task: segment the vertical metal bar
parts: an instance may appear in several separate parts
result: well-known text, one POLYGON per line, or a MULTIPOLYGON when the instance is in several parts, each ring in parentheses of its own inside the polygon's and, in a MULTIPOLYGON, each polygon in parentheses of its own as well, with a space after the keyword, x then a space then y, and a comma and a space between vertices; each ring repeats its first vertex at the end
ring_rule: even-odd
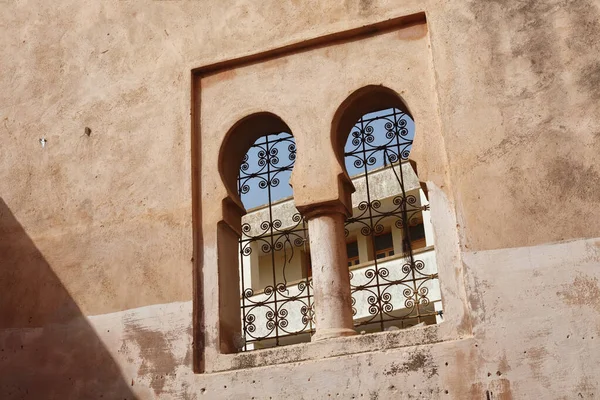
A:
MULTIPOLYGON (((242 322, 243 328, 242 335, 246 338, 246 318, 245 295, 244 273, 243 254, 243 243, 240 239, 239 245, 240 249, 240 263, 241 275, 242 309, 242 322)), ((244 340, 243 352, 247 350, 247 346, 244 340)))
POLYGON ((371 199, 368 166, 368 160, 365 142, 366 140, 364 121, 364 116, 359 119, 360 126, 362 154, 363 166, 365 178, 365 183, 367 198, 370 231, 369 234, 373 249, 374 257, 374 262, 375 278, 377 293, 377 303, 379 318, 379 322, 381 331, 384 331, 383 311, 382 313, 383 308, 381 300, 381 291, 379 279, 379 272, 376 254, 375 236, 374 235, 375 228, 373 220, 371 199))
MULTIPOLYGON (((394 120, 394 125, 398 157, 400 184, 402 195, 402 200, 401 204, 403 240, 407 249, 404 251, 407 256, 410 263, 413 288, 413 294, 415 301, 415 305, 417 312, 417 323, 421 323, 420 316, 420 311, 416 280, 414 257, 412 249, 412 245, 410 236, 407 206, 407 198, 405 189, 402 163, 403 159, 399 139, 400 133, 398 127, 398 111, 395 107, 393 110, 394 120)), ((405 114, 402 113, 400 117, 405 114)))
MULTIPOLYGON (((244 265, 243 261, 244 257, 243 252, 243 232, 239 242, 240 265, 241 287, 242 307, 241 305, 242 313, 242 322, 243 328, 242 333, 245 339, 246 337, 246 332, 247 328, 246 325, 246 315, 245 294, 244 271, 244 265)), ((238 193, 241 193, 241 181, 242 180, 238 179, 238 193)), ((244 339, 243 351, 247 351, 247 343, 244 339)))
POLYGON ((273 305, 274 309, 275 329, 275 336, 276 346, 279 346, 279 328, 278 330, 279 320, 277 298, 277 283, 275 261, 274 237, 272 203, 271 182, 271 157, 269 145, 269 134, 265 138, 266 157, 267 165, 267 189, 268 199, 269 221, 270 245, 270 249, 272 265, 273 281, 273 291, 274 301, 273 305))

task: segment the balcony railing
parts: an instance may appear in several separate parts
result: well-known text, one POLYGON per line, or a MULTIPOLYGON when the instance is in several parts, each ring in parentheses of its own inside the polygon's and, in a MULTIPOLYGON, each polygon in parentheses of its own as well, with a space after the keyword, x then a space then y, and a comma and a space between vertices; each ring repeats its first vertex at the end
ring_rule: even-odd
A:
MULTIPOLYGON (((434 247, 432 246, 414 251, 414 267, 410 268, 410 262, 402 254, 378 260, 377 267, 373 261, 350 267, 354 320, 358 332, 367 331, 401 329, 420 324, 433 324, 441 318, 441 299, 434 247), (378 276, 378 283, 373 279, 378 276)), ((268 288, 245 298, 246 316, 246 327, 252 330, 245 335, 247 350, 274 346, 277 334, 281 343, 290 343, 308 341, 315 327, 312 318, 315 311, 312 301, 312 282, 310 278, 272 288, 268 288), (276 318, 269 305, 273 300, 273 291, 277 291, 278 301, 278 317, 276 318), (276 334, 275 322, 279 325, 276 334), (262 338, 258 342, 251 338, 262 338), (249 323, 247 315, 252 315, 249 323)))

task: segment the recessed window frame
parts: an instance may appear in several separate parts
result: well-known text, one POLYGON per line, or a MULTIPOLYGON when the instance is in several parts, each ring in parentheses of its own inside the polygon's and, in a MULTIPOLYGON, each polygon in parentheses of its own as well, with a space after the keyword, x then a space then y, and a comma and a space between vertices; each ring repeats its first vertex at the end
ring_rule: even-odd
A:
MULTIPOLYGON (((213 64, 193 70, 192 101, 192 177, 194 236, 194 372, 213 372, 308 360, 315 360, 342 355, 449 340, 454 340, 471 335, 470 319, 467 314, 468 307, 464 291, 463 273, 459 270, 454 274, 456 279, 443 281, 453 295, 449 300, 449 323, 427 327, 410 332, 406 331, 385 332, 373 335, 367 339, 361 335, 302 345, 293 351, 294 356, 276 349, 261 350, 252 355, 240 353, 232 354, 223 353, 209 341, 205 341, 207 330, 205 314, 214 307, 210 300, 207 305, 206 285, 202 290, 203 277, 208 272, 203 270, 203 240, 206 235, 198 228, 202 222, 199 212, 202 208, 200 192, 200 164, 202 119, 199 112, 203 78, 217 72, 290 55, 300 51, 311 51, 326 46, 344 45, 343 39, 368 39, 373 37, 372 32, 381 32, 374 35, 384 34, 416 25, 426 25, 424 13, 419 13, 409 16, 405 16, 348 31, 322 36, 295 46, 290 46, 222 63, 213 64)), ((442 240, 443 262, 460 267, 458 245, 458 236, 455 231, 456 225, 452 200, 434 182, 427 182, 427 188, 432 204, 440 218, 439 229, 449 234, 442 240)), ((234 201, 223 200, 224 220, 226 224, 230 215, 239 214, 239 208, 234 201)), ((427 121, 429 134, 439 138, 441 129, 437 120, 427 121)), ((332 122, 333 147, 335 147, 335 131, 340 129, 337 113, 332 122)), ((432 116, 437 108, 433 101, 430 106, 432 116)), ((436 234, 436 243, 441 236, 436 234)), ((346 106, 343 102, 340 109, 346 106)))

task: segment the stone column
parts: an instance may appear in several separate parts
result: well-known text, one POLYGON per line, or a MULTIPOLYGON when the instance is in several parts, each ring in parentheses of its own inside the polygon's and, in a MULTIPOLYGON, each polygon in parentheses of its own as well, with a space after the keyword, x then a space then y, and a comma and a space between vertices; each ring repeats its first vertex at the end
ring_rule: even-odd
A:
POLYGON ((304 216, 308 221, 314 294, 316 332, 312 339, 314 341, 357 334, 353 328, 353 320, 350 289, 350 283, 344 230, 345 212, 335 209, 327 208, 314 210, 304 216))

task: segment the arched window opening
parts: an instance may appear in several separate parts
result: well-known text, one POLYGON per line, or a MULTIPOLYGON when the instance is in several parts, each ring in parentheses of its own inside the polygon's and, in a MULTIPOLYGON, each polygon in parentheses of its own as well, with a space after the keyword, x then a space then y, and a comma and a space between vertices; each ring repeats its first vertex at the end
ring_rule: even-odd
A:
POLYGON ((246 210, 251 210, 255 208, 275 203, 282 200, 289 200, 293 194, 289 181, 296 157, 295 140, 291 134, 283 132, 276 134, 272 134, 261 137, 253 144, 243 158, 238 177, 238 192, 246 210))
POLYGON ((418 325, 429 325, 440 321, 442 316, 441 300, 428 202, 419 182, 414 165, 408 161, 415 132, 415 124, 410 115, 399 108, 391 106, 361 115, 350 130, 344 149, 345 167, 357 191, 352 196, 353 214, 346 222, 346 229, 354 321, 357 330, 369 332, 400 329, 418 325))
POLYGON ((244 206, 248 212, 242 219, 242 235, 239 241, 242 330, 243 339, 239 350, 245 351, 308 341, 313 330, 313 306, 308 244, 308 232, 306 224, 294 205, 289 181, 296 157, 296 147, 294 137, 288 131, 261 136, 253 143, 243 157, 237 180, 238 193, 244 206))

